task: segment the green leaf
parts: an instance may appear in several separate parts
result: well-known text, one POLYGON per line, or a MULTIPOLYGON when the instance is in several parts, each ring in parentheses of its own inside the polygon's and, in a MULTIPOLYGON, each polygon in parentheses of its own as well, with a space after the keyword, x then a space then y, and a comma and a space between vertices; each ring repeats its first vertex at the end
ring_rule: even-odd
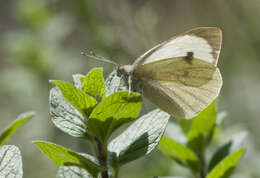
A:
POLYGON ((209 143, 212 137, 214 131, 217 114, 216 107, 216 100, 214 100, 210 105, 197 116, 191 120, 191 127, 188 133, 188 147, 189 147, 197 153, 200 154, 202 153, 204 148, 207 143, 209 143))
POLYGON ((74 107, 85 116, 89 116, 95 106, 96 106, 97 102, 94 98, 88 95, 82 91, 71 84, 63 81, 49 81, 59 87, 65 99, 74 107))
POLYGON ((17 178, 21 178, 23 177, 22 160, 21 154, 19 148, 13 145, 5 145, 0 147, 0 177, 6 178, 13 177, 17 178))
POLYGON ((173 159, 181 165, 188 167, 195 171, 197 171, 200 169, 201 165, 200 166, 200 161, 194 152, 188 148, 181 144, 175 141, 174 140, 164 136, 161 140, 159 144, 159 150, 167 156, 168 156, 173 159))
POLYGON ((117 76, 117 71, 115 70, 113 70, 106 79, 105 83, 106 85, 106 96, 110 95, 115 92, 117 92, 120 88, 120 84, 121 78, 117 76))
POLYGON ((178 123, 179 123, 183 133, 186 135, 188 134, 191 128, 192 121, 191 120, 183 119, 178 119, 178 123))
POLYGON ((95 108, 89 117, 88 124, 88 128, 101 140, 99 141, 105 142, 114 130, 115 130, 123 124, 127 122, 129 122, 136 118, 138 116, 142 106, 142 101, 141 97, 139 93, 133 93, 129 94, 129 93, 125 91, 121 91, 112 94, 107 97, 100 102, 95 108))
POLYGON ((0 135, 0 146, 4 144, 5 144, 6 141, 14 134, 17 129, 18 129, 25 123, 33 117, 35 116, 35 113, 33 112, 28 112, 24 113, 18 116, 18 118, 5 129, 0 135))
POLYGON ((218 148, 219 149, 215 152, 210 161, 209 164, 207 172, 209 172, 221 161, 229 154, 231 149, 232 143, 231 141, 227 143, 218 148))
POLYGON ((241 131, 232 136, 229 141, 219 148, 218 149, 214 154, 211 159, 209 164, 208 171, 209 172, 221 161, 228 155, 233 151, 237 150, 242 147, 242 144, 246 138, 248 133, 245 131, 241 131))
POLYGON ((170 115, 158 109, 157 109, 143 116, 130 125, 125 131, 114 139, 109 143, 108 148, 109 154, 108 159, 110 163, 113 167, 117 167, 148 154, 156 147, 160 140, 165 130, 170 115))
POLYGON ((75 166, 61 166, 63 167, 59 167, 59 168, 56 178, 92 178, 92 177, 85 169, 75 166))
POLYGON ((78 166, 84 168, 94 177, 96 177, 98 173, 102 168, 92 156, 88 155, 88 157, 80 154, 68 149, 58 145, 49 142, 39 141, 34 141, 34 144, 48 157, 58 165, 61 166, 78 166))
POLYGON ((246 149, 242 148, 237 151, 234 152, 229 155, 223 160, 208 174, 206 178, 228 178, 232 173, 232 172, 239 161, 244 154, 245 150, 246 149))
POLYGON ((63 132, 67 133, 72 136, 76 137, 89 138, 90 136, 88 133, 86 123, 87 121, 82 114, 71 105, 63 96, 59 88, 55 87, 51 89, 50 94, 49 100, 50 104, 50 114, 52 122, 54 123, 56 127, 62 130, 63 132))
POLYGON ((103 76, 103 69, 101 68, 94 68, 88 73, 87 74, 82 87, 83 91, 84 91, 88 94, 93 97, 98 101, 100 101, 105 97, 105 93, 106 87, 103 76))

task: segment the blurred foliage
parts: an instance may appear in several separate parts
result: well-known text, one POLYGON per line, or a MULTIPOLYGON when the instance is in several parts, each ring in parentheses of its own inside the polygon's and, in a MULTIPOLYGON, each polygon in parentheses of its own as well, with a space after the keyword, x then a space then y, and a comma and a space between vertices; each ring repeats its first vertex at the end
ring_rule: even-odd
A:
MULTIPOLYGON (((78 151, 87 150, 87 144, 72 140, 60 132, 54 130, 50 123, 48 112, 48 79, 70 80, 71 75, 77 73, 85 73, 95 66, 103 66, 107 75, 113 66, 82 57, 79 53, 85 49, 92 50, 98 54, 111 59, 120 64, 132 63, 135 58, 158 43, 176 34, 198 26, 217 26, 223 30, 223 44, 219 62, 219 67, 223 75, 224 83, 220 98, 220 110, 225 109, 230 114, 223 119, 224 131, 220 129, 217 137, 219 141, 239 131, 246 129, 250 130, 246 144, 248 149, 247 153, 244 159, 245 163, 238 168, 236 173, 233 177, 239 178, 248 177, 260 177, 259 160, 260 140, 259 142, 260 131, 258 127, 260 123, 259 116, 260 85, 259 81, 260 71, 260 53, 258 49, 260 42, 260 26, 258 22, 260 2, 255 0, 249 1, 214 0, 210 1, 201 0, 193 1, 170 0, 160 1, 151 0, 147 1, 133 0, 112 0, 108 2, 100 0, 93 1, 87 0, 61 1, 41 0, 20 0, 16 1, 0 1, 0 112, 2 117, 0 125, 5 126, 19 113, 25 110, 37 110, 39 118, 32 121, 24 127, 35 128, 29 133, 24 133, 16 137, 16 141, 24 152, 24 175, 29 178, 54 177, 57 170, 44 156, 38 156, 37 150, 30 144, 30 140, 41 138, 49 138, 56 143, 70 145, 70 148, 78 151), (31 164, 38 168, 31 171, 31 164)), ((168 160, 162 159, 160 153, 156 152, 148 157, 126 166, 124 178, 128 178, 128 172, 136 173, 135 178, 150 177, 155 174, 168 175, 170 171, 175 175, 186 174, 183 169, 168 160), (141 172, 144 168, 148 172, 141 172)))
POLYGON ((22 178, 23 176, 22 160, 22 156, 20 151, 18 147, 14 145, 4 145, 20 127, 35 116, 35 112, 25 112, 27 113, 20 114, 16 120, 14 121, 0 133, 0 161, 1 159, 0 165, 1 169, 0 172, 0 176, 3 177, 8 177, 12 176, 13 177, 22 178))

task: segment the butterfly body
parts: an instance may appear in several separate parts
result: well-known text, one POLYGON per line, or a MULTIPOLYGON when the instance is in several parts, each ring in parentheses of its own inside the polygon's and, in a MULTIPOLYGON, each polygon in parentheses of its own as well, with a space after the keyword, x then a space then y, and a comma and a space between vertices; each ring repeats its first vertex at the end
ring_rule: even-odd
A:
POLYGON ((122 77, 125 82, 129 84, 132 91, 142 91, 145 97, 146 97, 157 106, 175 117, 184 118, 193 118, 211 103, 218 95, 222 86, 222 78, 217 65, 218 58, 221 46, 221 30, 213 27, 203 27, 201 28, 197 28, 172 38, 159 44, 142 55, 131 65, 127 65, 118 67, 118 75, 122 77))

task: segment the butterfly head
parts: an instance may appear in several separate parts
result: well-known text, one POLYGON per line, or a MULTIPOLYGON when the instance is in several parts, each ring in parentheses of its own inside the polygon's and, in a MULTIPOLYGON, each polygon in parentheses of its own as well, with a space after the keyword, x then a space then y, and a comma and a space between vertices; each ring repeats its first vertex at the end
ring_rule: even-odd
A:
POLYGON ((127 76, 132 75, 134 70, 134 66, 132 65, 126 65, 122 66, 118 66, 117 69, 117 75, 120 76, 127 76))

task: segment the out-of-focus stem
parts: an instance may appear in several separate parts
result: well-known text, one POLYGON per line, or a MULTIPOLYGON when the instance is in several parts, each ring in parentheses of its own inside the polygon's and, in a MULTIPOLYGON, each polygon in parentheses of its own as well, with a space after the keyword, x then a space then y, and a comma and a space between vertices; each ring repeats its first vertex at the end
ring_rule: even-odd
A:
POLYGON ((205 178, 205 164, 204 151, 199 155, 199 157, 201 165, 201 169, 199 174, 200 176, 200 178, 205 178))

